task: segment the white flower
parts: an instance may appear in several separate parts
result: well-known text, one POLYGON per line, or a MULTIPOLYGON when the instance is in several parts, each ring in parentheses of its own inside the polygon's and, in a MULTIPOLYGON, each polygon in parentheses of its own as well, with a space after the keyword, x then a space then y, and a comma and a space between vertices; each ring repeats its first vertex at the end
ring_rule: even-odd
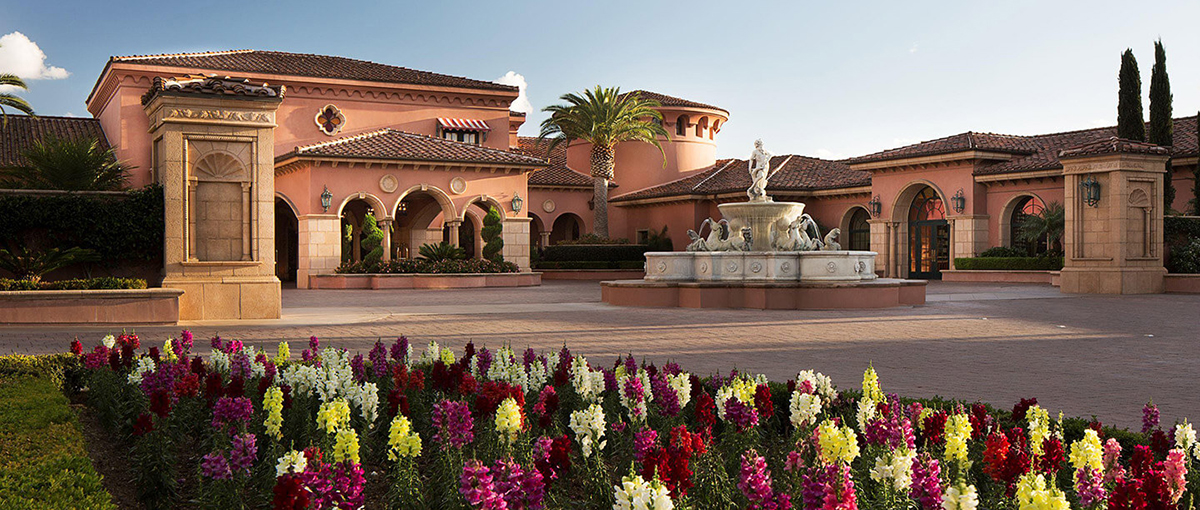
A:
POLYGON ((283 381, 291 387, 295 395, 299 395, 310 396, 317 386, 319 377, 319 370, 312 366, 300 364, 291 364, 282 373, 283 381))
POLYGON ((789 407, 790 411, 790 421, 794 427, 800 427, 807 424, 815 423, 817 416, 822 412, 822 403, 820 395, 805 393, 797 390, 792 393, 789 407))
POLYGON ((102 338, 101 342, 106 348, 111 349, 115 346, 115 339, 114 335, 110 334, 102 338))
POLYGON ((821 373, 810 370, 806 370, 799 373, 796 378, 797 387, 800 387, 802 382, 807 381, 815 393, 822 397, 825 402, 831 402, 837 398, 837 393, 830 378, 821 373))
POLYGON ((657 480, 648 483, 639 475, 623 477, 621 485, 614 486, 614 510, 672 510, 674 506, 669 496, 669 492, 665 486, 657 480))
POLYGON ((976 510, 978 506, 978 499, 976 490, 974 485, 965 485, 965 488, 962 483, 950 486, 945 491, 942 505, 944 510, 976 510))
POLYGON ((1196 432, 1190 423, 1185 419, 1182 424, 1177 424, 1175 428, 1175 434, 1176 446, 1186 454, 1191 453, 1198 459, 1200 459, 1200 448, 1196 444, 1196 432))
POLYGON ((300 473, 304 471, 307 464, 307 460, 303 452, 292 450, 279 457, 276 469, 277 477, 290 473, 300 473))
POLYGON ((377 412, 379 400, 377 384, 370 382, 366 382, 360 387, 359 396, 357 402, 360 407, 360 413, 369 426, 374 423, 378 415, 377 412))
POLYGON ((680 408, 684 407, 690 402, 691 394, 690 374, 682 372, 673 376, 667 376, 668 385, 677 393, 680 408))
POLYGON ((143 378, 145 373, 151 373, 155 371, 156 366, 152 358, 143 357, 138 359, 138 363, 134 370, 132 370, 127 379, 129 384, 137 386, 141 384, 143 378))
POLYGON ((229 356, 221 350, 211 350, 209 363, 213 370, 214 371, 222 373, 229 373, 231 365, 229 356))
POLYGON ((602 450, 606 445, 606 441, 602 440, 605 433, 606 424, 603 409, 599 404, 591 404, 588 408, 573 412, 570 416, 569 427, 575 434, 580 445, 582 454, 586 458, 591 456, 593 449, 602 450))
POLYGON ((576 392, 585 403, 596 402, 601 394, 604 390, 604 374, 601 372, 593 371, 588 367, 586 359, 582 356, 576 356, 572 359, 571 368, 572 384, 576 392))
POLYGON ((431 341, 419 359, 419 363, 426 363, 431 364, 435 362, 440 358, 441 353, 441 349, 436 341, 431 341))
POLYGON ((859 401, 856 415, 857 417, 857 421, 860 431, 865 432, 868 423, 876 417, 877 413, 877 403, 873 400, 864 396, 859 401))
POLYGON ((916 456, 915 452, 904 449, 900 449, 883 456, 876 458, 875 466, 870 472, 871 479, 878 482, 889 481, 895 490, 901 492, 907 492, 911 486, 912 478, 911 466, 916 456))
POLYGON ((639 422, 643 421, 647 418, 648 403, 652 401, 653 393, 650 386, 649 375, 644 369, 639 369, 636 374, 622 376, 617 379, 618 391, 622 405, 624 406, 632 419, 639 422), (630 398, 626 393, 625 389, 630 377, 637 377, 641 382, 641 389, 640 398, 630 398))

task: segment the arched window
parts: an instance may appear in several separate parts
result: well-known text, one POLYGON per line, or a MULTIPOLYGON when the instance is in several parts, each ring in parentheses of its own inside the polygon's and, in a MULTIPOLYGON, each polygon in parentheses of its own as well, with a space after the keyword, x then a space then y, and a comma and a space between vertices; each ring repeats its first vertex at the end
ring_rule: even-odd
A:
POLYGON ((1048 248, 1047 241, 1044 237, 1039 239, 1034 244, 1021 239, 1022 226, 1027 217, 1041 214, 1045 207, 1042 201, 1036 197, 1027 196, 1020 199, 1014 208, 1010 220, 1010 235, 1012 248, 1033 255, 1046 252, 1048 248))
POLYGON ((870 227, 868 222, 869 216, 866 210, 861 208, 857 208, 852 216, 849 223, 849 232, 847 232, 848 245, 846 249, 868 251, 870 248, 870 227))
POLYGON ((677 136, 686 136, 688 127, 690 120, 687 115, 680 115, 676 121, 676 132, 677 136))
POLYGON ((942 220, 946 219, 944 204, 942 200, 931 187, 925 187, 914 199, 909 214, 909 221, 942 220))
POLYGON ((695 133, 697 137, 704 138, 704 132, 708 127, 708 117, 702 117, 696 125, 695 133))
POLYGON ((709 131, 709 140, 713 139, 715 133, 719 131, 720 127, 720 120, 714 120, 711 127, 709 131))

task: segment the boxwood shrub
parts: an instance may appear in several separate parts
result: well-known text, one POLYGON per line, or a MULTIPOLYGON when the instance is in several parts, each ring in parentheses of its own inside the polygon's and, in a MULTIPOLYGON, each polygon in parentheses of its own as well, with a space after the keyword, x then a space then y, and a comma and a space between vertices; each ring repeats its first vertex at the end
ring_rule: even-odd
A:
POLYGON ((0 278, 0 291, 60 290, 100 290, 123 289, 147 289, 147 282, 143 279, 108 277, 99 277, 87 279, 74 279, 55 281, 45 281, 37 282, 26 280, 0 278))
POLYGON ((103 261, 122 260, 156 260, 162 257, 164 228, 164 203, 162 186, 155 184, 122 195, 68 194, 38 195, 0 194, 0 240, 27 240, 32 236, 45 236, 50 246, 76 246, 97 251, 103 261))
POLYGON ((955 267, 959 270, 1003 270, 1007 271, 1020 270, 1045 270, 1054 271, 1061 270, 1063 266, 1063 257, 974 257, 972 258, 955 258, 955 267))
POLYGON ((1166 216, 1164 220, 1164 238, 1167 250, 1166 266, 1170 273, 1200 273, 1200 217, 1190 216, 1166 216))
POLYGON ((540 260, 544 262, 575 261, 634 261, 643 262, 648 246, 641 244, 590 244, 586 245, 580 244, 570 245, 556 244, 543 249, 540 260))

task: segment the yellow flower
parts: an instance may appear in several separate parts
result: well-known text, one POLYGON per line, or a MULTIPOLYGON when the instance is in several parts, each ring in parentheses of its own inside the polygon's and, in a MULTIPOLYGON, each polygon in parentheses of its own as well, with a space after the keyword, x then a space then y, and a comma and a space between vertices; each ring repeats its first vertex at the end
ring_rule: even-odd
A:
POLYGON ((1032 452, 1035 456, 1039 456, 1043 454, 1043 443, 1050 435, 1050 429, 1049 425, 1050 421, 1048 412, 1037 405, 1034 405, 1028 409, 1027 414, 1030 438, 1030 447, 1032 452))
POLYGON ((342 429, 349 428, 350 418, 350 408, 346 400, 338 399, 331 402, 322 403, 319 409, 317 417, 318 428, 328 433, 335 433, 342 429))
POLYGON ((922 410, 918 417, 918 421, 917 425, 921 431, 925 431, 925 420, 930 417, 937 413, 933 408, 926 407, 922 409, 922 410))
POLYGON ((1085 429, 1083 438, 1072 443, 1070 449, 1069 460, 1074 468, 1078 470, 1085 467, 1103 472, 1103 447, 1101 443, 1097 431, 1090 429, 1085 429))
POLYGON ((267 417, 264 422, 267 434, 277 440, 281 440, 283 435, 281 433, 282 419, 283 395, 280 387, 272 386, 267 391, 264 397, 264 407, 267 412, 267 417))
POLYGON ((733 396, 743 403, 750 403, 754 402, 754 397, 756 386, 749 380, 742 378, 737 378, 732 381, 733 396))
POLYGON ((868 369, 863 373, 862 394, 864 398, 868 398, 876 402, 883 402, 886 398, 880 387, 877 374, 872 365, 869 365, 868 369))
POLYGON ((402 457, 415 457, 420 455, 422 450, 422 441, 420 437, 412 428, 411 423, 406 417, 401 414, 397 414, 390 427, 388 446, 389 444, 388 459, 394 461, 402 457))
POLYGON ((359 441, 356 432, 351 428, 348 427, 337 432, 333 452, 335 462, 341 462, 349 460, 355 463, 359 463, 359 441))
POLYGON ((945 428, 945 436, 946 440, 945 449, 945 460, 956 462, 964 469, 968 458, 968 448, 967 443, 971 437, 972 427, 967 415, 963 414, 955 414, 950 416, 945 428))
POLYGON ((285 341, 279 343, 276 357, 275 362, 278 366, 289 360, 290 356, 290 351, 289 344, 285 341))
POLYGON ((442 348, 440 352, 440 359, 447 365, 453 365, 456 361, 453 351, 448 348, 442 348))
POLYGON ((176 356, 173 349, 172 344, 172 340, 169 336, 164 342, 163 353, 165 354, 166 360, 172 362, 176 360, 176 356))
POLYGON ((1044 475, 1028 473, 1021 477, 1017 485, 1017 497, 1020 510, 1069 510, 1070 506, 1062 491, 1052 485, 1048 486, 1044 475))
POLYGON ((855 432, 847 426, 838 427, 830 420, 825 420, 818 428, 819 438, 818 442, 820 459, 827 464, 832 464, 836 462, 851 463, 860 453, 855 432))
POLYGON ((496 412, 495 421, 496 430, 510 443, 515 441, 516 437, 522 428, 522 421, 521 409, 511 396, 503 400, 496 412))

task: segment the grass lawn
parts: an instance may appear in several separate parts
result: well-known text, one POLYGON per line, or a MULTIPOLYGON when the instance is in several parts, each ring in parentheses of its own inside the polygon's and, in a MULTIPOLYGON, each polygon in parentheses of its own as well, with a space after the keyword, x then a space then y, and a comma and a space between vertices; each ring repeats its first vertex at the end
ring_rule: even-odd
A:
POLYGON ((104 487, 88 456, 76 414, 69 408, 67 399, 49 376, 0 372, 0 509, 116 509, 104 487))

